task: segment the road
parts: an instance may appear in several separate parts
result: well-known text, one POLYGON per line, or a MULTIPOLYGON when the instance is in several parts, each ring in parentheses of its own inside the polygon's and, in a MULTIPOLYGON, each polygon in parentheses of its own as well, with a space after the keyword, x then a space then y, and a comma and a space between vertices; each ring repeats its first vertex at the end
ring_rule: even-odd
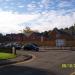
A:
POLYGON ((75 51, 65 50, 42 50, 39 52, 35 52, 27 51, 29 52, 25 51, 19 51, 16 53, 24 54, 22 55, 27 54, 32 54, 34 56, 32 60, 30 60, 27 62, 18 63, 6 66, 0 68, 0 75, 71 75, 71 73, 75 71, 75 68, 69 68, 71 67, 63 68, 62 68, 61 64, 75 64, 75 51))

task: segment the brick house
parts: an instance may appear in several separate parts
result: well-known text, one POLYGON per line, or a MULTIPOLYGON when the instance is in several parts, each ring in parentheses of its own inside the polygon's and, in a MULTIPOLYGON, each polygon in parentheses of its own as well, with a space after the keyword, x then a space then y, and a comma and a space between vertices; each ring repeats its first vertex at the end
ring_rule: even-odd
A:
POLYGON ((62 46, 75 46, 75 40, 73 36, 72 35, 60 30, 56 29, 54 29, 54 30, 49 32, 48 35, 48 37, 44 36, 43 34, 34 32, 28 36, 26 36, 26 35, 21 33, 17 34, 7 34, 6 36, 10 38, 10 42, 15 42, 24 43, 28 43, 32 42, 36 43, 40 45, 47 46, 59 46, 57 47, 62 46))
POLYGON ((33 33, 28 36, 26 36, 26 35, 21 33, 17 34, 8 34, 5 36, 9 37, 11 42, 21 42, 19 43, 23 42, 21 43, 33 42, 37 43, 38 41, 38 43, 43 41, 47 41, 48 39, 40 33, 37 33, 35 32, 33 33))
POLYGON ((59 46, 57 47, 64 46, 70 46, 75 45, 73 43, 74 39, 73 36, 63 31, 56 29, 52 30, 54 31, 49 32, 50 37, 51 35, 50 42, 50 46, 59 46))

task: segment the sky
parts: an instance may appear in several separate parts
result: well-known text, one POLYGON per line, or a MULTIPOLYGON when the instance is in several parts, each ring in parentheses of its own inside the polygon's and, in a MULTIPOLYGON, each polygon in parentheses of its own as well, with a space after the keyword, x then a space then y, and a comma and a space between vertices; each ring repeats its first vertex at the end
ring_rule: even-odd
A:
POLYGON ((33 30, 36 30, 40 32, 44 31, 51 30, 56 27, 59 28, 63 28, 72 26, 75 22, 75 0, 0 0, 0 33, 6 34, 9 33, 18 33, 26 27, 28 26, 29 27, 33 30))

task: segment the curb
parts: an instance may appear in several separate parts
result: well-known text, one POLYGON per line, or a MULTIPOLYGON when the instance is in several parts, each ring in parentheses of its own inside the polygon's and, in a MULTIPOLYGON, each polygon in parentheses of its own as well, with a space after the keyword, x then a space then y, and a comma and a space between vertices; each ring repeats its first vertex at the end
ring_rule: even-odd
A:
POLYGON ((75 72, 73 72, 69 75, 75 75, 75 72))
MULTIPOLYGON (((5 59, 1 64, 0 62, 0 66, 8 65, 21 62, 28 61, 26 60, 32 59, 32 56, 31 55, 27 55, 24 59, 19 60, 15 60, 15 62, 13 59, 13 61, 9 59, 9 60, 6 61, 5 59)), ((23 54, 23 56, 24 56, 24 55, 23 54)))

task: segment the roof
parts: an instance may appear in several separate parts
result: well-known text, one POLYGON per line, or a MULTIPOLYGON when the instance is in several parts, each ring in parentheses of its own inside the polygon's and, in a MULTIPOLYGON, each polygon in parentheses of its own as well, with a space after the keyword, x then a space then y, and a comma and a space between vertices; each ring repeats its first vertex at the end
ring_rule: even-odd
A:
POLYGON ((56 29, 52 30, 58 34, 61 34, 62 36, 62 34, 73 37, 71 34, 61 30, 56 29))

